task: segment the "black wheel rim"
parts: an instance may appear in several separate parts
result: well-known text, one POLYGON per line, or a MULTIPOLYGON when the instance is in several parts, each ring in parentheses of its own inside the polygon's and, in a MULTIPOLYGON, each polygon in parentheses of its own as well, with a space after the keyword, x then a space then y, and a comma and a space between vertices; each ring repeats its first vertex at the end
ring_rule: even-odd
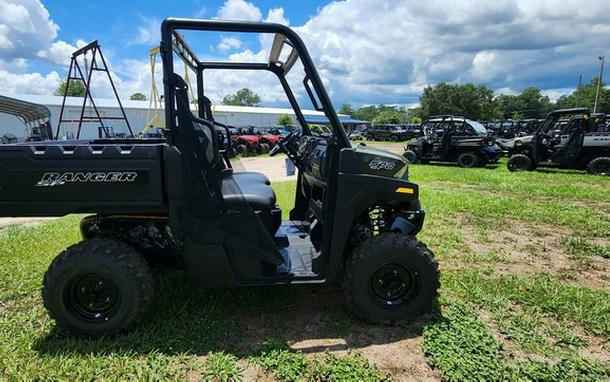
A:
POLYGON ((74 277, 66 286, 64 292, 64 296, 67 308, 72 314, 85 321, 95 322, 106 321, 113 317, 118 310, 120 302, 120 294, 119 290, 115 284, 107 278, 97 274, 87 274, 74 277))
POLYGON ((376 271, 371 280, 371 289, 372 295, 376 303, 385 307, 393 307, 405 304, 409 302, 415 294, 416 290, 416 281, 415 276, 412 271, 406 268, 401 265, 392 263, 384 265, 376 271))

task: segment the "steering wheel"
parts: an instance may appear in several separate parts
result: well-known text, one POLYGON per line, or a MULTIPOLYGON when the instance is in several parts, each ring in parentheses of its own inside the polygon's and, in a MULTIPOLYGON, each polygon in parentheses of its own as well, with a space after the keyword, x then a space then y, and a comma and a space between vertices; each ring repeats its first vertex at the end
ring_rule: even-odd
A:
POLYGON ((291 150, 290 146, 294 145, 295 142, 297 142, 301 135, 301 131, 297 130, 290 133, 284 137, 280 139, 274 147, 270 151, 268 155, 272 157, 276 155, 281 151, 288 155, 294 154, 291 150))

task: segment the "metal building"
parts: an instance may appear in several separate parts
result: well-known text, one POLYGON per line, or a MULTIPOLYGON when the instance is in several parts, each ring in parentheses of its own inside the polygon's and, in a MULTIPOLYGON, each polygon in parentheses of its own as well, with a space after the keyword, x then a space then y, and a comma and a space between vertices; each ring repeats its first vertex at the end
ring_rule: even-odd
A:
MULTIPOLYGON (((276 125, 278 117, 284 114, 288 114, 294 119, 293 109, 257 107, 249 107, 218 105, 213 105, 213 112, 216 119, 223 123, 236 126, 247 126, 270 127, 276 125)), ((149 101, 143 101, 121 100, 130 124, 136 134, 142 131, 151 117, 149 113, 149 101)), ((54 130, 57 127, 62 100, 61 96, 31 95, 12 95, 11 97, 46 106, 51 112, 51 124, 54 130)), ((11 133, 21 139, 26 136, 25 126, 11 116, 0 114, 0 135, 11 133)), ((96 97, 95 102, 101 113, 107 116, 120 115, 120 110, 115 99, 105 99, 96 97)), ((78 97, 66 97, 66 108, 64 118, 71 119, 79 119, 83 98, 78 97)), ((98 136, 98 123, 83 123, 81 138, 94 138, 98 136)), ((60 133, 60 138, 73 137, 77 129, 77 123, 63 123, 60 133)), ((112 127, 115 133, 125 133, 127 130, 124 121, 117 121, 112 127)), ((303 110, 304 117, 324 118, 324 113, 310 110, 303 110)), ((93 108, 88 105, 86 112, 93 116, 93 108)), ((161 119, 164 112, 160 112, 161 119)))

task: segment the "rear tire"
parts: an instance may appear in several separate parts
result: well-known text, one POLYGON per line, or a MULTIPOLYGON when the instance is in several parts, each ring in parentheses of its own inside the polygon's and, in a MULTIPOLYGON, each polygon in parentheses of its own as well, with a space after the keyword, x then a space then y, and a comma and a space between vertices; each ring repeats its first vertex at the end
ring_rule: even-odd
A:
POLYGON ((260 151, 260 153, 265 154, 269 152, 270 150, 270 145, 267 143, 263 143, 259 145, 260 151))
POLYGON ((426 246, 410 236, 396 233, 384 233, 367 240, 355 249, 346 261, 342 284, 347 303, 356 315, 367 322, 391 325, 396 323, 412 321, 433 308, 440 284, 438 265, 432 253, 426 246))
POLYGON ((108 239, 93 239, 82 241, 68 248, 55 258, 44 276, 42 295, 44 304, 51 318, 55 320, 58 326, 74 334, 87 337, 116 334, 139 322, 148 311, 153 297, 153 276, 147 263, 133 248, 119 241, 108 239))
POLYGON ((480 159, 477 154, 471 152, 467 152, 462 154, 457 158, 457 163, 459 167, 466 168, 471 168, 475 167, 480 163, 480 159))
POLYGON ((390 138, 390 141, 395 142, 397 142, 399 140, 398 136, 394 135, 393 134, 390 138))
POLYGON ((247 146, 243 144, 239 144, 236 148, 236 151, 237 155, 243 156, 247 156, 248 152, 247 146))
POLYGON ((610 176, 610 157, 599 157, 590 161, 585 169, 590 173, 596 175, 606 176, 610 176))
POLYGON ((417 162, 418 155, 413 151, 411 150, 404 150, 406 151, 402 154, 403 156, 409 164, 412 164, 417 162))
POLYGON ((507 166, 508 170, 512 172, 531 171, 533 170, 533 165, 531 160, 528 155, 522 154, 515 154, 508 159, 507 166))

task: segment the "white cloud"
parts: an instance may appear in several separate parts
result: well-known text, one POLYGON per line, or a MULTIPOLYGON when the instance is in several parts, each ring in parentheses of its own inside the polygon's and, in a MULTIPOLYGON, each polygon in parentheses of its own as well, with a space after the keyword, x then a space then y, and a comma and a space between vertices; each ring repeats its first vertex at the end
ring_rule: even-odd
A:
POLYGON ((0 88, 4 94, 53 94, 61 80, 60 76, 55 70, 45 75, 38 73, 15 74, 4 70, 0 70, 0 88))
POLYGON ((39 0, 0 0, 0 57, 4 60, 11 60, 17 58, 23 58, 28 59, 35 58, 39 51, 47 48, 57 36, 59 28, 50 18, 49 13, 39 0))
POLYGON ((233 37, 223 37, 217 47, 218 50, 222 52, 227 52, 231 50, 238 49, 242 46, 242 42, 239 38, 233 37))
POLYGON ((262 18, 262 14, 260 10, 257 6, 252 3, 248 2, 244 0, 228 0, 219 8, 217 16, 219 19, 232 20, 255 21, 260 21, 262 18))
POLYGON ((594 74, 597 53, 610 50, 607 37, 610 21, 597 15, 610 13, 610 2, 603 0, 588 1, 585 12, 580 1, 563 1, 561 7, 551 0, 533 2, 529 0, 462 1, 433 0, 400 2, 388 0, 350 0, 333 2, 324 7, 304 25, 296 29, 308 46, 322 76, 329 80, 329 91, 341 102, 351 101, 355 103, 415 101, 423 85, 443 81, 461 83, 472 81, 485 83, 494 88, 510 88, 519 90, 530 85, 551 89, 569 87, 579 72, 594 74))
POLYGON ((40 58, 46 61, 51 64, 62 66, 68 66, 72 57, 72 53, 87 43, 82 40, 79 40, 73 45, 61 40, 52 43, 47 49, 40 50, 36 55, 40 58))
POLYGON ((273 8, 268 11, 268 14, 264 21, 267 22, 272 22, 281 24, 285 25, 289 25, 289 20, 285 17, 284 10, 283 8, 279 7, 277 8, 273 8))
POLYGON ((137 35, 130 41, 129 45, 158 45, 160 41, 160 20, 154 17, 141 17, 142 21, 142 25, 137 28, 137 35))

